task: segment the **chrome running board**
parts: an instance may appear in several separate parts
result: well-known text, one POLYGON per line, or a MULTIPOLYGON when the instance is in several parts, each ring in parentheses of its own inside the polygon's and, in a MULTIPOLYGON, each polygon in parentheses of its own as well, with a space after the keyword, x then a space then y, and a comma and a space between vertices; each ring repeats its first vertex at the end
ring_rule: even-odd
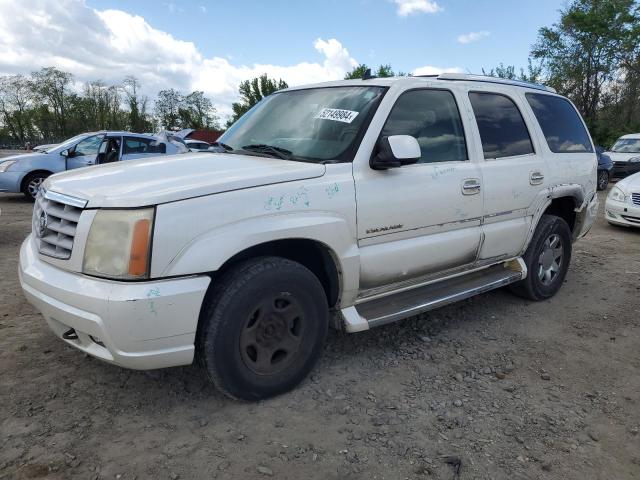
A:
POLYGON ((527 274, 524 262, 520 258, 515 260, 456 277, 409 290, 402 291, 361 303, 353 307, 349 307, 342 310, 343 318, 346 331, 351 332, 363 331, 378 326, 386 324, 460 301, 485 292, 505 286, 523 279, 527 274))

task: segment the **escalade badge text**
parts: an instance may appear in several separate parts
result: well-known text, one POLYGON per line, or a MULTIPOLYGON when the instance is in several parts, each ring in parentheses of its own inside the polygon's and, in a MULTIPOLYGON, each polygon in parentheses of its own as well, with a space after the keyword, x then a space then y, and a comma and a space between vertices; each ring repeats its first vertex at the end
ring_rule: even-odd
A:
POLYGON ((401 224, 395 224, 397 225, 393 225, 381 227, 367 229, 366 232, 368 234, 378 233, 385 232, 392 230, 395 230, 400 229, 404 226, 401 224))
POLYGON ((38 222, 36 234, 37 234, 38 238, 42 238, 45 234, 47 227, 48 219, 47 215, 45 211, 42 211, 42 212, 38 220, 38 222))

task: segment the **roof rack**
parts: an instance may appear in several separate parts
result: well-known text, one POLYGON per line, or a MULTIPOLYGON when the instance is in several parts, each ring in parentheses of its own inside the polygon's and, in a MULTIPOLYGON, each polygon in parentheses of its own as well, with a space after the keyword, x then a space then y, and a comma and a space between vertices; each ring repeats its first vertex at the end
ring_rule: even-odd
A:
POLYGON ((491 83, 511 85, 535 89, 556 93, 556 90, 551 87, 535 83, 520 80, 499 78, 495 77, 480 75, 456 73, 444 73, 437 76, 437 79, 441 80, 458 81, 470 81, 491 83))

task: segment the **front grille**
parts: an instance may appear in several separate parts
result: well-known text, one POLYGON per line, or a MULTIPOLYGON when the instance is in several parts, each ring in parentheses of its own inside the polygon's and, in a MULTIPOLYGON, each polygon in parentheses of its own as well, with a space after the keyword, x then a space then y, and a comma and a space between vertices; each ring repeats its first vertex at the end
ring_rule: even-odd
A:
POLYGON ((61 199, 54 200, 41 189, 36 199, 33 215, 32 224, 33 233, 39 253, 60 259, 69 259, 71 255, 78 221, 82 212, 82 208, 66 203, 61 199))
POLYGON ((632 193, 631 195, 632 201, 635 205, 640 205, 640 193, 632 193))

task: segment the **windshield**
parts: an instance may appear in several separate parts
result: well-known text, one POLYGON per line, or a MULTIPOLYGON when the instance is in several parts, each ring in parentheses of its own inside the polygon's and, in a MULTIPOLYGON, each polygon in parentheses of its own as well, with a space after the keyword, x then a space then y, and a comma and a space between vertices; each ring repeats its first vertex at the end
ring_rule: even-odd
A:
POLYGON ((70 148, 72 146, 81 139, 87 136, 88 135, 87 133, 83 133, 73 137, 60 144, 53 147, 47 150, 46 149, 46 153, 50 153, 54 150, 56 150, 60 149, 60 151, 70 148))
POLYGON ((620 139, 616 141, 611 150, 612 152, 625 153, 640 153, 640 139, 620 139))
POLYGON ((329 87, 279 92, 265 98, 248 112, 218 139, 218 144, 234 150, 248 150, 262 154, 295 160, 322 162, 327 161, 352 161, 352 150, 360 132, 367 122, 369 114, 374 112, 386 89, 382 87, 355 87, 329 87))

